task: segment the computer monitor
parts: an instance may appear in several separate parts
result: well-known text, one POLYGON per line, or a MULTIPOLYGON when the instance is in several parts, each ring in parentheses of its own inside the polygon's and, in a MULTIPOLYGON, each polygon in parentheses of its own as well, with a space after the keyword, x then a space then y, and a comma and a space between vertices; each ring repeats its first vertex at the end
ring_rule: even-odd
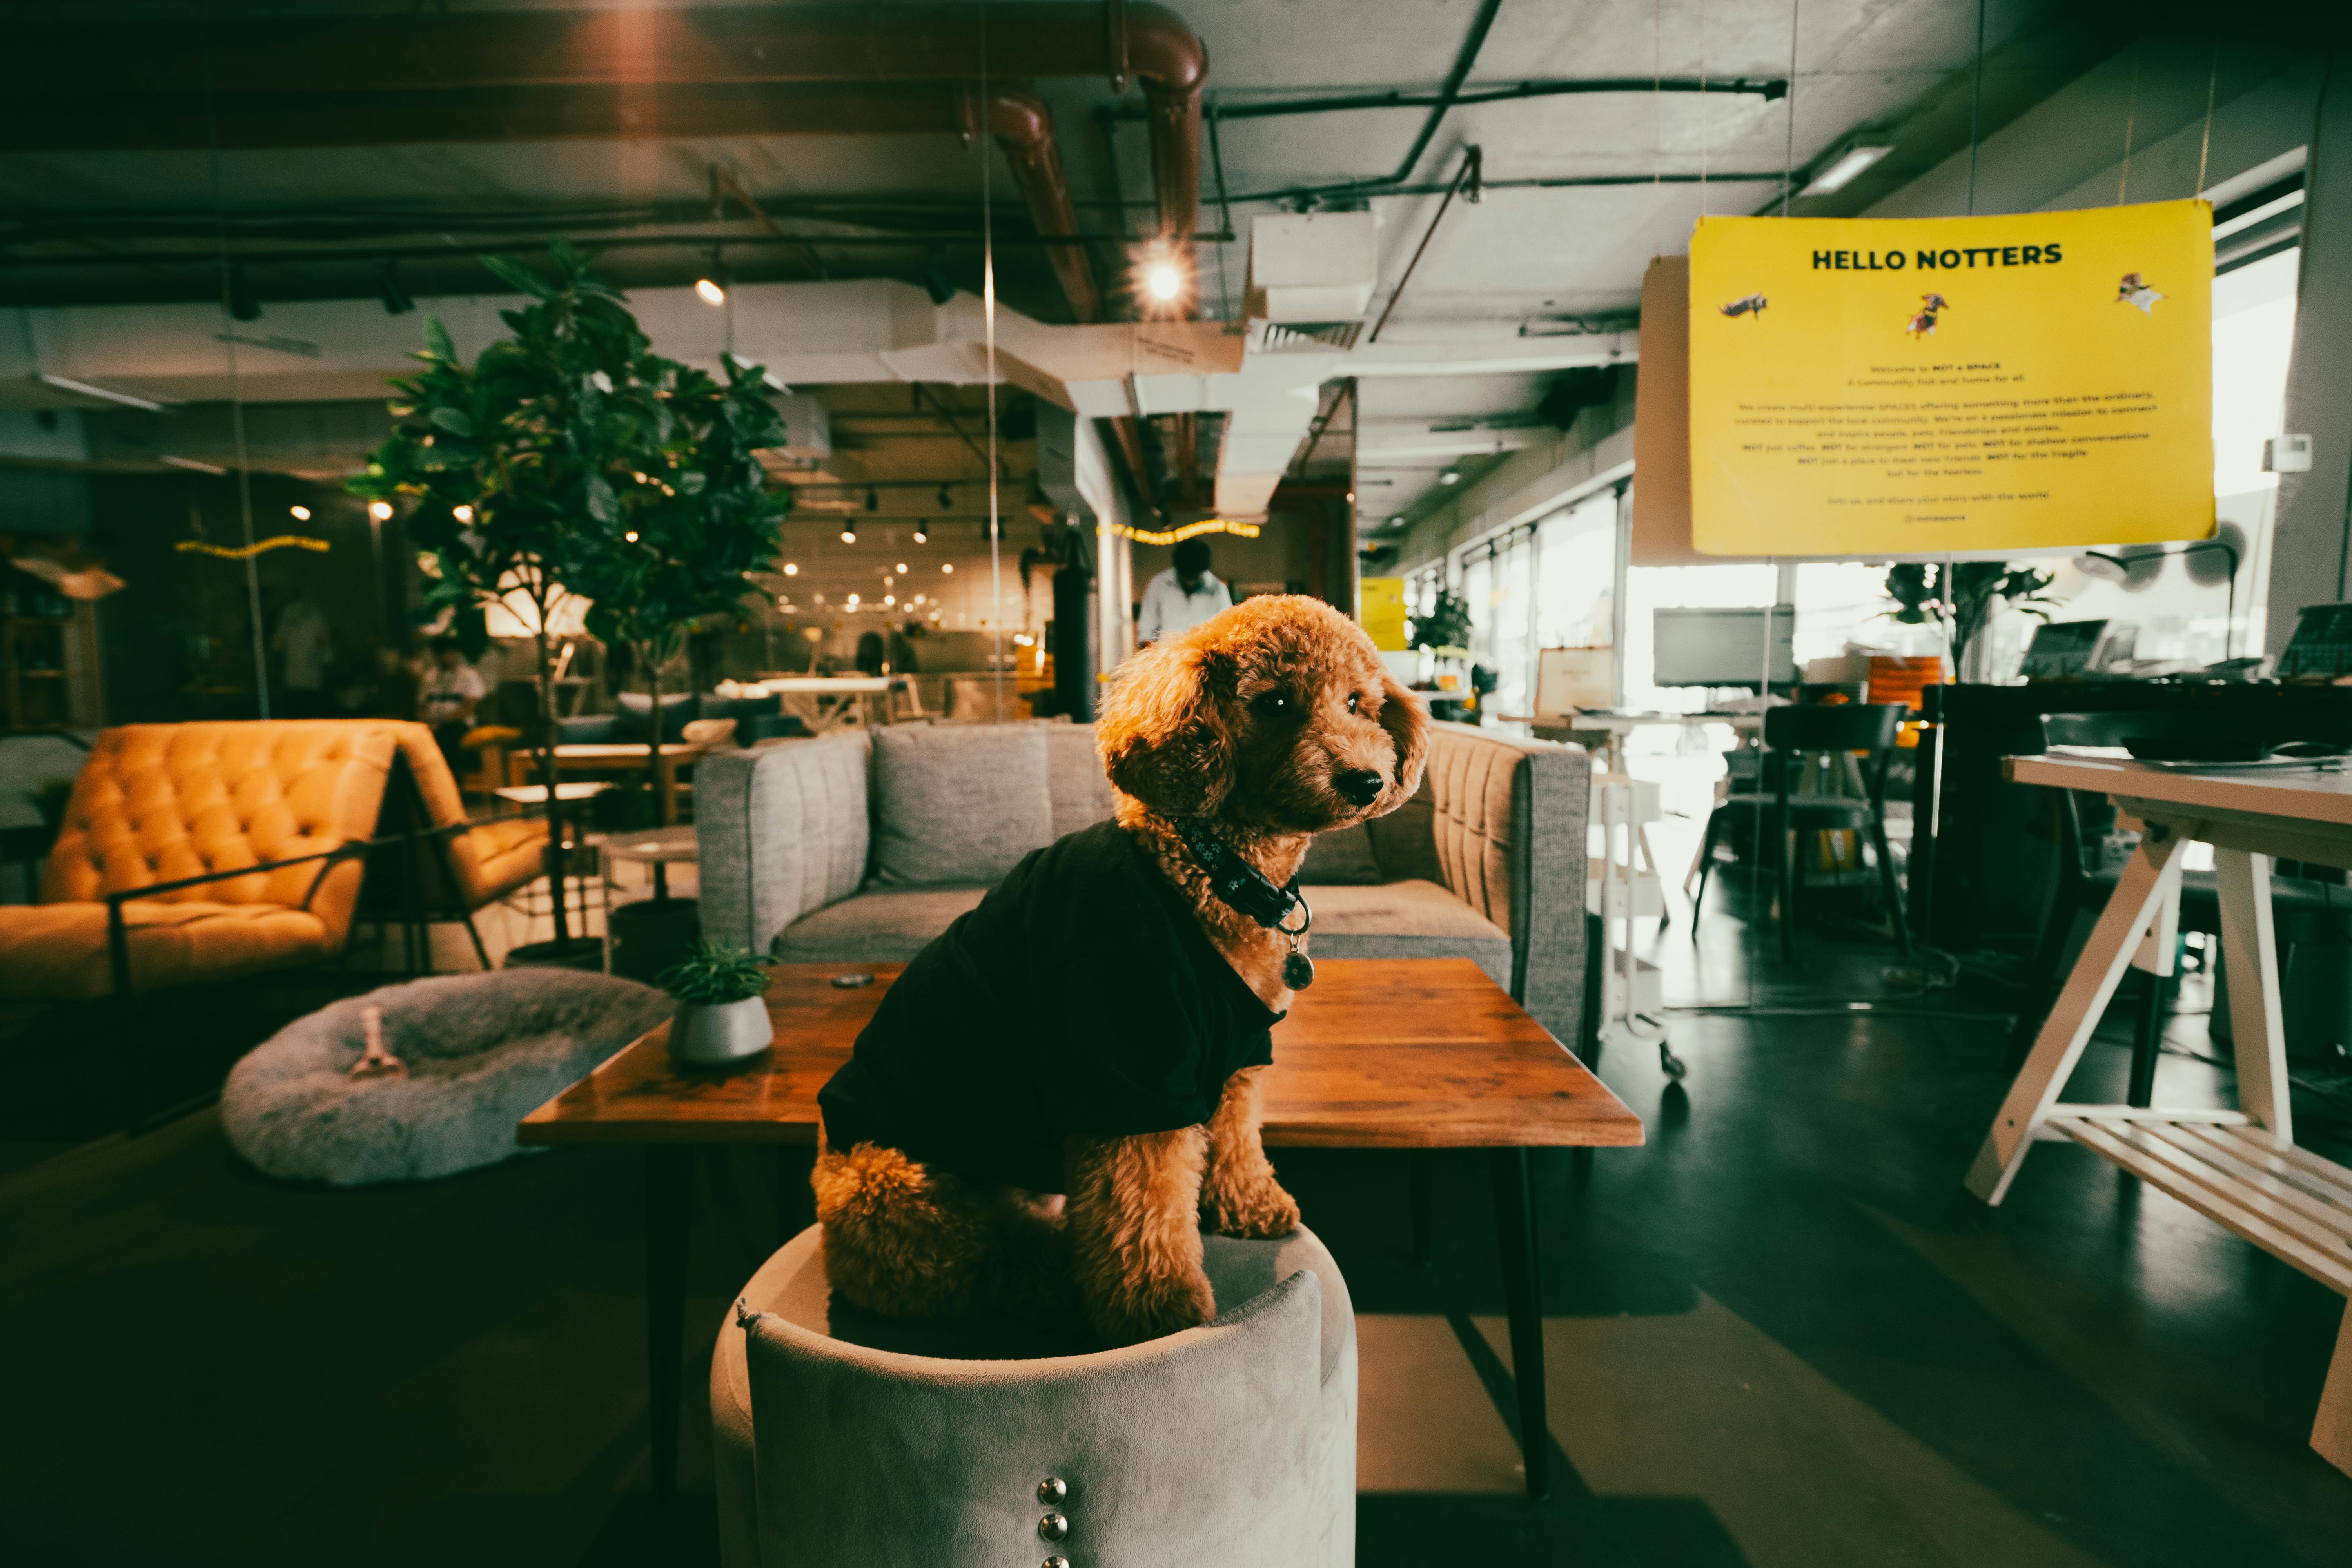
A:
POLYGON ((1659 609, 1654 613, 1653 683, 1661 687, 1757 688, 1762 684, 1792 685, 1798 679, 1792 647, 1794 608, 1784 605, 1770 607, 1659 609))
POLYGON ((2300 676, 2338 677, 2352 673, 2352 603, 2310 605, 2299 610, 2297 626, 2277 663, 2276 674, 2283 678, 2300 676))
POLYGON ((2029 679, 2062 679, 2083 675, 2095 668, 2108 623, 2105 618, 2047 623, 2035 629, 2023 658, 2021 673, 2029 679))

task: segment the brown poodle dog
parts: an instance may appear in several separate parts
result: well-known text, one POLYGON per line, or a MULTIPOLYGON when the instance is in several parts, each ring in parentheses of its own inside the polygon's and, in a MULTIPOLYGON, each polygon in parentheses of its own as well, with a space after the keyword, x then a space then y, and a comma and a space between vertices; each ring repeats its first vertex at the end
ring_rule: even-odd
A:
POLYGON ((1244 1237, 1283 1235, 1297 1226, 1298 1207, 1278 1184, 1260 1142, 1259 1081, 1271 1054, 1265 1031, 1292 1003, 1285 968, 1299 940, 1245 914, 1221 897, 1197 851, 1221 844, 1278 890, 1292 885, 1314 835, 1393 812, 1418 790, 1427 746, 1426 720, 1353 622, 1314 598, 1261 596, 1140 652, 1123 668, 1097 724, 1098 747, 1118 797, 1115 818, 1036 852, 909 965, 821 1099, 826 1136, 813 1179, 831 1285, 855 1305, 898 1316, 938 1316, 979 1307, 1036 1312, 1073 1307, 1109 1343, 1130 1343, 1207 1321, 1217 1310, 1202 1262, 1201 1226, 1244 1237))

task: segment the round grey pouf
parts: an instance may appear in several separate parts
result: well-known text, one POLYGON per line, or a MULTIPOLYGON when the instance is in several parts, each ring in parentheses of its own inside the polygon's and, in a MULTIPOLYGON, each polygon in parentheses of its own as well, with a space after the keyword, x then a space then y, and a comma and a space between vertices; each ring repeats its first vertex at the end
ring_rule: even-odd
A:
POLYGON ((240 1060, 229 1073, 221 1098, 221 1117, 231 1144, 253 1165, 270 1175, 344 1185, 442 1176, 499 1161, 520 1152, 514 1131, 520 1119, 668 1016, 673 1005, 663 993, 628 980, 559 970, 520 970, 417 980, 342 1001, 291 1024, 240 1060), (406 1076, 352 1079, 348 1070, 362 1053, 364 1008, 381 1007, 384 1048, 405 1062, 406 1076))

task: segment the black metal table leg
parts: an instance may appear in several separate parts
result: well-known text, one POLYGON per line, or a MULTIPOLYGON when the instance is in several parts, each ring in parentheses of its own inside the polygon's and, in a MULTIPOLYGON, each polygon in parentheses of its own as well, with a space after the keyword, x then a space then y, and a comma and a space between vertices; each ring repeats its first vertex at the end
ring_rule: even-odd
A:
POLYGON ((1433 1152, 1424 1149, 1408 1151, 1412 1255, 1415 1263, 1423 1268, 1431 1267, 1433 1256, 1435 1167, 1433 1152))
POLYGON ((1549 1440, 1547 1423, 1538 1258, 1528 1150, 1524 1148, 1496 1148, 1488 1152, 1519 1415, 1519 1436, 1528 1497, 1539 1500, 1548 1492, 1549 1440))
POLYGON ((688 1253, 692 1220, 692 1148, 652 1144, 646 1152, 646 1299, 647 1334, 647 1384, 653 1492, 657 1502, 667 1503, 676 1494, 678 1464, 682 1345, 688 1253))

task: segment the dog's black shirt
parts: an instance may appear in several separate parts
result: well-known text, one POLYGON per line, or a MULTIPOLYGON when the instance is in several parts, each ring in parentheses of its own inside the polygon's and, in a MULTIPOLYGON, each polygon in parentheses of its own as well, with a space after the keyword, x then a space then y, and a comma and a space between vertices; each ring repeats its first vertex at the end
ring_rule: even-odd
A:
POLYGON ((1283 1016, 1266 1008, 1209 940, 1186 900, 1122 827, 1105 821, 1033 853, 908 964, 818 1099, 829 1147, 845 1150, 866 1142, 894 1147, 942 1173, 1046 1193, 1064 1191, 1063 1140, 1069 1135, 1120 1136, 1166 1131, 1206 1122, 1234 1071, 1271 1061, 1270 1026, 1283 1016))

